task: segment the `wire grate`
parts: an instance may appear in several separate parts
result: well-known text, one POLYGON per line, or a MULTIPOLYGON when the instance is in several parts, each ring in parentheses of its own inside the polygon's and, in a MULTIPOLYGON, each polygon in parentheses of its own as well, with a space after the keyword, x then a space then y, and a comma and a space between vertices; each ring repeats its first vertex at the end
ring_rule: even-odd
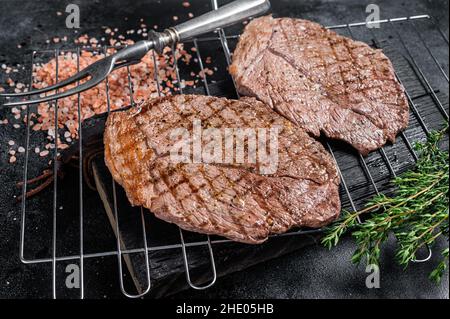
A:
MULTIPOLYGON (((52 297, 57 298, 57 263, 65 261, 78 261, 80 268, 80 278, 81 282, 79 298, 84 298, 84 260, 89 259, 98 259, 108 256, 117 256, 121 291, 126 296, 132 298, 142 297, 151 290, 151 275, 149 252, 173 249, 181 249, 181 255, 183 259, 187 282, 193 289, 205 289, 212 286, 217 278, 213 247, 231 242, 226 239, 213 239, 208 236, 203 240, 186 242, 183 231, 179 229, 180 242, 175 244, 149 246, 147 240, 147 227, 144 209, 140 207, 140 223, 142 227, 142 247, 124 250, 121 238, 116 185, 111 176, 113 193, 116 242, 117 249, 90 253, 85 251, 84 225, 86 224, 84 213, 85 204, 83 200, 83 154, 82 141, 80 95, 78 95, 79 145, 79 169, 78 173, 79 203, 79 235, 78 254, 57 255, 57 245, 62 239, 57 236, 58 206, 58 191, 57 168, 54 164, 52 219, 52 247, 51 258, 25 259, 25 238, 27 234, 27 201, 24 196, 27 191, 27 184, 29 171, 30 141, 30 105, 26 111, 27 117, 25 162, 22 194, 23 198, 22 205, 20 241, 20 259, 24 264, 51 263, 52 275, 52 297), (139 294, 131 294, 125 289, 123 263, 124 255, 139 254, 144 256, 146 275, 146 285, 139 294), (209 282, 201 286, 196 285, 190 273, 188 248, 202 247, 207 249, 210 257, 212 278, 209 282)), ((406 53, 407 58, 411 62, 416 78, 423 86, 425 93, 417 96, 407 91, 407 95, 412 115, 426 137, 431 131, 417 101, 424 96, 429 96, 435 109, 441 114, 442 118, 448 120, 448 114, 445 104, 421 68, 412 51, 397 28, 399 24, 409 27, 415 32, 421 44, 435 64, 448 85, 448 75, 418 29, 418 23, 427 23, 433 26, 435 32, 439 32, 448 48, 448 39, 432 18, 427 15, 413 16, 378 21, 383 27, 389 27, 394 31, 406 53)), ((399 171, 393 164, 391 151, 384 147, 367 158, 353 154, 356 164, 362 171, 366 182, 372 188, 372 192, 379 194, 380 190, 379 185, 398 175, 399 171), (385 166, 390 173, 386 176, 373 176, 374 167, 371 158, 379 155, 381 165, 385 166)), ((349 164, 339 161, 339 148, 332 142, 325 141, 326 145, 337 165, 341 181, 341 196, 353 212, 357 210, 362 194, 355 194, 359 186, 347 180, 342 167, 349 164)), ((200 48, 205 43, 209 45, 219 44, 227 65, 231 63, 232 56, 229 42, 238 40, 239 35, 227 35, 224 29, 220 29, 212 36, 190 40, 195 50, 200 69, 204 69, 203 58, 200 48)), ((352 23, 332 26, 328 27, 337 31, 347 32, 349 36, 357 40, 354 30, 363 31, 373 40, 375 47, 383 47, 382 42, 378 38, 373 28, 367 28, 367 22, 352 23)), ((418 157, 412 145, 420 134, 409 137, 407 132, 401 132, 400 137, 414 162, 418 157)), ((36 55, 42 53, 52 53, 56 60, 56 80, 58 80, 58 59, 60 51, 40 50, 32 53, 31 64, 30 89, 33 83, 33 70, 36 55)), ((320 232, 320 230, 301 229, 272 237, 279 237, 311 234, 320 232)), ((178 81, 178 93, 183 94, 183 90, 178 62, 174 53, 174 64, 178 81)), ((162 96, 158 72, 157 57, 153 51, 153 57, 158 94, 162 96)), ((132 74, 128 66, 128 86, 130 93, 130 103, 134 108, 132 74)), ((210 83, 206 75, 201 79, 206 94, 211 95, 210 83)), ((105 82, 108 111, 111 109, 108 78, 105 82)), ((58 101, 55 101, 55 133, 58 129, 58 101)), ((81 48, 71 51, 76 53, 78 71, 80 66, 81 48)), ((53 163, 57 162, 58 152, 57 145, 54 146, 53 163)), ((211 0, 212 9, 218 9, 217 0, 211 0)), ((404 84, 401 75, 397 75, 399 81, 404 84)), ((427 260, 431 254, 430 250, 428 257, 421 261, 427 260)), ((107 54, 107 47, 102 53, 107 54)), ((176 52, 174 47, 172 53, 176 52)))

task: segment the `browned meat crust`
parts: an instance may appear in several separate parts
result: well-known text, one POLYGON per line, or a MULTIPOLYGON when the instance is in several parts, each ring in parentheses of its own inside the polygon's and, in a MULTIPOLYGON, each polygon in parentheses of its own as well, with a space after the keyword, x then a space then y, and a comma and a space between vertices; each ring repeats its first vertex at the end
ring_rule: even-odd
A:
POLYGON ((364 43, 348 39, 313 22, 298 19, 286 18, 274 19, 268 15, 254 20, 247 26, 234 53, 230 72, 236 81, 239 91, 245 95, 256 97, 293 122, 316 136, 323 132, 329 137, 346 141, 352 145, 363 155, 381 147, 389 140, 393 142, 398 132, 407 127, 409 115, 408 102, 403 88, 396 79, 391 61, 379 50, 374 50, 364 43))
POLYGON ((109 115, 104 136, 106 163, 116 181, 124 188, 131 204, 146 207, 158 217, 190 231, 224 236, 233 240, 248 243, 262 243, 271 234, 285 232, 295 226, 321 227, 335 219, 341 210, 338 191, 339 179, 335 164, 322 145, 260 102, 252 98, 233 100, 205 96, 180 95, 148 101, 142 108, 141 112, 136 115, 136 109, 109 115), (173 163, 168 153, 173 145, 170 135, 173 128, 183 127, 192 132, 192 119, 201 119, 203 127, 230 128, 261 128, 280 127, 278 135, 278 168, 275 174, 267 175, 260 174, 257 168, 260 163, 233 164, 173 163))

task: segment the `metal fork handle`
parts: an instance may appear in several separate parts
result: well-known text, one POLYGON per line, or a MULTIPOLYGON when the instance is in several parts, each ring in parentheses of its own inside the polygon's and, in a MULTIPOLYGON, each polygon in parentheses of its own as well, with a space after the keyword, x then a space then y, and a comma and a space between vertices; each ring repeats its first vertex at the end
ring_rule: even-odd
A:
POLYGON ((237 0, 217 9, 178 25, 167 29, 160 33, 151 31, 148 42, 157 52, 161 52, 163 48, 178 42, 187 40, 209 32, 235 24, 251 17, 261 15, 268 11, 271 5, 269 0, 237 0))
POLYGON ((214 11, 209 12, 198 17, 178 25, 170 29, 176 33, 178 41, 184 41, 215 30, 219 28, 223 28, 242 21, 250 17, 260 15, 266 12, 270 9, 270 4, 269 0, 237 0, 226 5, 214 11))
POLYGON ((214 30, 228 26, 244 20, 250 17, 260 15, 266 12, 270 9, 270 4, 269 0, 236 0, 216 10, 207 13, 171 28, 167 29, 163 32, 151 32, 148 40, 140 41, 133 45, 119 51, 113 57, 115 63, 119 61, 133 61, 138 62, 150 49, 154 48, 157 52, 161 52, 164 47, 210 32, 214 30))

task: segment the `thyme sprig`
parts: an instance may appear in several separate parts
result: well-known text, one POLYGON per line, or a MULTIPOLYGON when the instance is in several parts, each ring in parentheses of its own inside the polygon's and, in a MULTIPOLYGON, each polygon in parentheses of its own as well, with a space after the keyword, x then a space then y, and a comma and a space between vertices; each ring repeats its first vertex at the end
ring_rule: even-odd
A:
MULTIPOLYGON (((433 245, 438 237, 445 236, 448 241, 449 231, 449 158, 448 151, 441 150, 439 145, 444 135, 448 133, 448 122, 444 129, 430 134, 426 142, 417 144, 416 148, 420 156, 415 168, 395 178, 392 182, 395 187, 394 194, 390 196, 383 194, 373 197, 362 210, 355 212, 344 211, 338 220, 326 228, 322 243, 330 249, 338 244, 341 237, 346 233, 350 233, 354 239, 357 247, 352 257, 352 262, 358 264, 364 261, 368 264, 378 264, 382 245, 392 233, 397 240, 396 259, 398 263, 406 268, 411 261, 415 260, 417 252, 420 248, 433 245), (361 216, 368 213, 369 217, 361 223, 358 222, 361 216)), ((447 246, 441 253, 441 261, 430 275, 430 279, 436 282, 440 281, 448 266, 449 250, 447 246)))

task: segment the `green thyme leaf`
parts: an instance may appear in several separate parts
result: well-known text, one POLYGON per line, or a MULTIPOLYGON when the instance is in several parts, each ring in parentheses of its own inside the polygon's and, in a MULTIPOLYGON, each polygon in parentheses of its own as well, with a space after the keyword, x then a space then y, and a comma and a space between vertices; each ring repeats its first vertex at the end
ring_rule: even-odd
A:
MULTIPOLYGON (((378 264, 383 244, 391 234, 397 239, 396 261, 405 268, 416 258, 417 251, 424 247, 431 247, 439 237, 449 238, 449 152, 440 149, 439 144, 445 134, 448 134, 448 122, 445 127, 442 131, 432 132, 425 143, 417 143, 416 148, 420 154, 420 158, 416 164, 415 168, 395 178, 392 182, 396 189, 392 196, 378 195, 369 200, 365 208, 357 212, 344 211, 340 218, 325 229, 325 234, 322 240, 323 245, 330 249, 338 244, 341 237, 349 232, 355 240, 357 247, 352 257, 352 263, 358 264, 364 261, 368 264, 378 264), (369 215, 362 223, 358 223, 358 218, 365 213, 369 215)), ((432 281, 439 282, 447 270, 449 251, 448 247, 441 252, 441 261, 429 276, 432 281)))

